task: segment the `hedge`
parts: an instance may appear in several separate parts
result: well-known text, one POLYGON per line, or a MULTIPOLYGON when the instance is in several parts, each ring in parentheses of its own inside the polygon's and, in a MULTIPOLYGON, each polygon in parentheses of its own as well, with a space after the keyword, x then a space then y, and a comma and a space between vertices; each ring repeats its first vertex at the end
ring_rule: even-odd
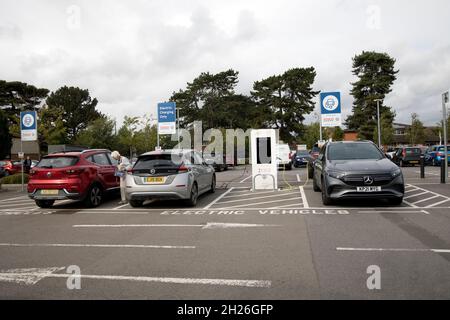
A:
MULTIPOLYGON (((17 174, 16 174, 4 177, 1 179, 0 180, 0 185, 3 184, 21 184, 22 182, 22 175, 23 174, 19 173, 17 174)), ((24 174, 24 183, 28 183, 29 177, 29 175, 28 174, 24 174)))

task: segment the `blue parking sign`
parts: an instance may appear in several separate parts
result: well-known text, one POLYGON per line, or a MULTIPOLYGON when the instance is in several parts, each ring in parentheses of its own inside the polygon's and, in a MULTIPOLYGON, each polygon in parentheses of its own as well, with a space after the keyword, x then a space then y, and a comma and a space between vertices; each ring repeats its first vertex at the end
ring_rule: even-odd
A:
POLYGON ((341 113, 341 103, 340 92, 322 92, 324 93, 320 93, 321 109, 321 114, 334 114, 341 113))
POLYGON ((167 102, 163 103, 158 103, 158 121, 159 123, 170 122, 176 122, 176 103, 174 102, 167 102))

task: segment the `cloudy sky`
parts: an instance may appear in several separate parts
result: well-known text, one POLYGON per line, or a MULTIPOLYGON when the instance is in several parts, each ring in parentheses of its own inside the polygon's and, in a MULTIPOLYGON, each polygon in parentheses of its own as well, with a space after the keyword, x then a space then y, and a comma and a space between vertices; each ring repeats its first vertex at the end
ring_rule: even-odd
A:
POLYGON ((343 94, 343 113, 348 114, 351 110, 350 83, 355 80, 351 73, 351 58, 364 50, 387 52, 397 60, 398 78, 386 102, 396 110, 398 122, 408 122, 412 112, 416 112, 426 124, 433 125, 441 118, 440 94, 450 87, 450 0, 300 0, 280 1, 244 0, 133 0, 129 1, 95 0, 39 0, 0 0, 0 79, 21 81, 54 90, 64 85, 86 88, 99 100, 99 109, 121 121, 124 115, 155 114, 156 104, 169 98, 172 92, 181 88, 203 71, 217 72, 232 68, 240 72, 237 92, 248 94, 254 81, 283 72, 289 68, 314 66, 317 71, 315 90, 330 91, 340 90, 343 94))

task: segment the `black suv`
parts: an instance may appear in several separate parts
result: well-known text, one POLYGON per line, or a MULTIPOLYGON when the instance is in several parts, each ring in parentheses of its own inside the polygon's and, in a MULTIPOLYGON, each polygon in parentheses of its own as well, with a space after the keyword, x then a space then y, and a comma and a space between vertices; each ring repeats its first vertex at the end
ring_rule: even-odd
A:
POLYGON ((399 205, 402 203, 404 194, 404 181, 401 169, 387 158, 374 143, 367 141, 359 141, 355 142, 330 142, 325 144, 321 150, 318 159, 314 161, 313 182, 313 187, 315 192, 322 191, 322 204, 327 205, 331 204, 333 200, 355 198, 369 198, 388 199, 392 204, 399 205))

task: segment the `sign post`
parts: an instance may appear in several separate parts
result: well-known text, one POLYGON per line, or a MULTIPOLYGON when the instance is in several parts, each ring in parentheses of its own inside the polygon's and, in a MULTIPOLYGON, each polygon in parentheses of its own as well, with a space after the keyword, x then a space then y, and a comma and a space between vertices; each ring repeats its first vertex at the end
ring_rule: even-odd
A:
POLYGON ((321 110, 321 127, 336 127, 342 125, 341 108, 341 99, 340 92, 320 92, 321 110))
POLYGON ((157 139, 157 149, 160 150, 159 135, 162 134, 175 134, 177 130, 176 124, 177 120, 176 103, 174 102, 166 102, 162 103, 158 103, 158 116, 157 139))
POLYGON ((447 181, 448 177, 448 145, 447 124, 448 114, 447 110, 448 106, 450 103, 450 90, 442 94, 443 119, 443 125, 444 147, 444 156, 445 176, 444 183, 447 181))
POLYGON ((25 111, 20 113, 20 117, 21 139, 21 148, 20 155, 22 155, 21 168, 22 187, 22 191, 24 191, 24 163, 23 159, 24 155, 23 148, 23 141, 37 141, 38 136, 37 133, 37 115, 36 111, 25 111))

